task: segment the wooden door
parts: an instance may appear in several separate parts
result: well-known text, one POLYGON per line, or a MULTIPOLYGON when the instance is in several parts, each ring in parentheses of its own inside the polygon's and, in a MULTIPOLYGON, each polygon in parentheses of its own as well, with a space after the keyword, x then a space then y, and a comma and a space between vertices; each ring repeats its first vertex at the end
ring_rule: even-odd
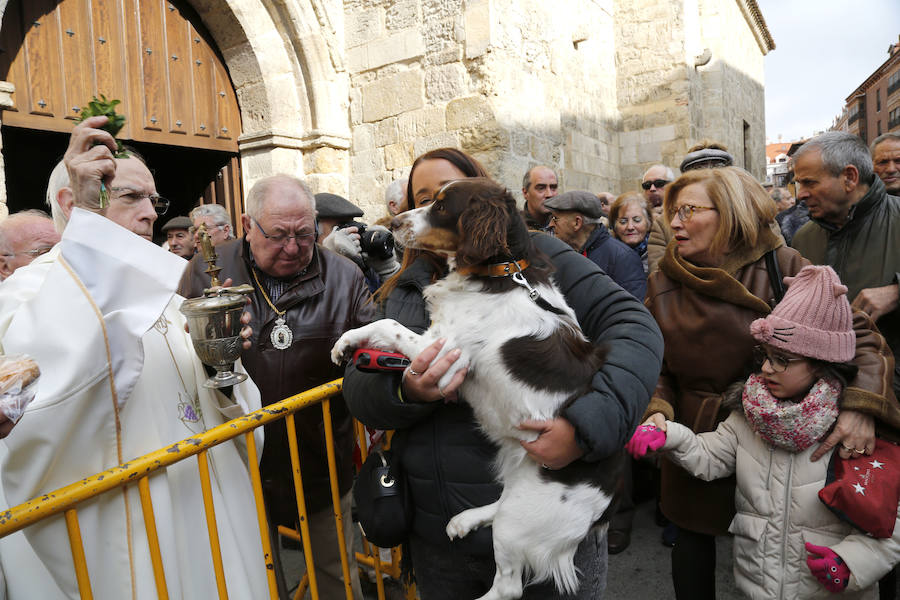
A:
MULTIPOLYGON (((117 110, 126 116, 126 123, 118 138, 135 144, 145 155, 146 144, 212 151, 201 163, 209 173, 209 156, 216 156, 220 164, 202 194, 193 194, 191 206, 207 199, 228 198, 230 214, 239 215, 241 197, 237 139, 241 130, 238 104, 225 64, 196 14, 185 1, 164 0, 11 0, 4 14, 0 37, 0 79, 14 83, 13 108, 3 112, 3 127, 69 133, 84 104, 95 94, 122 100, 117 110)), ((158 176, 165 166, 151 163, 158 176)), ((185 155, 174 151, 181 161, 185 155)))

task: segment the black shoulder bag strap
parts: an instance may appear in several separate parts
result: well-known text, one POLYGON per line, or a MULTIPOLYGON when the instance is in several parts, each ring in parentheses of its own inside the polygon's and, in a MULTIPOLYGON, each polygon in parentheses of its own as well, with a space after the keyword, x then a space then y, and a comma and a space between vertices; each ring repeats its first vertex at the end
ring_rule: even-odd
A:
POLYGON ((780 268, 776 256, 776 250, 773 249, 765 254, 766 265, 776 304, 782 300, 785 294, 785 288, 780 268))

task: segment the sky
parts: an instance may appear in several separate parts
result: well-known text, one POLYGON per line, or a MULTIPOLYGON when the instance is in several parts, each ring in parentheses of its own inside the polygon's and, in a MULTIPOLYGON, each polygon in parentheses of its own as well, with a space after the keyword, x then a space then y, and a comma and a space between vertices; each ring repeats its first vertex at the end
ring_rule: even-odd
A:
POLYGON ((900 0, 757 0, 776 46, 764 59, 766 100, 766 133, 768 143, 777 142, 780 133, 784 142, 802 139, 829 128, 844 106, 845 100, 870 74, 888 58, 887 49, 900 38, 900 0))

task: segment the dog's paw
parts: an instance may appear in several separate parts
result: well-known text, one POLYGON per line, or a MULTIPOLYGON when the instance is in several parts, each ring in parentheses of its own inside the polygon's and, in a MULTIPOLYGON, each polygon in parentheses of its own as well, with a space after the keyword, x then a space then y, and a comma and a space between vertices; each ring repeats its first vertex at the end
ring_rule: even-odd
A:
POLYGON ((345 333, 340 337, 331 350, 330 356, 333 363, 339 366, 349 359, 349 356, 356 346, 356 341, 352 331, 345 333))
POLYGON ((480 521, 472 516, 469 511, 463 511, 450 520, 446 528, 446 533, 451 540, 464 537, 473 530, 480 526, 480 521))

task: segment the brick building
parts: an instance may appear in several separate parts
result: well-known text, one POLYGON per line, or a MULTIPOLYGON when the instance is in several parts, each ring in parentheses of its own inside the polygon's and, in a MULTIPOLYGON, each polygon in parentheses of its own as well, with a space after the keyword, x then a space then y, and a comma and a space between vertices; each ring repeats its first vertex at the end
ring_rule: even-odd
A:
POLYGON ((867 144, 883 133, 890 132, 900 132, 900 41, 890 45, 888 49, 888 58, 855 90, 846 99, 846 104, 840 115, 831 129, 849 132, 860 136, 867 144))

